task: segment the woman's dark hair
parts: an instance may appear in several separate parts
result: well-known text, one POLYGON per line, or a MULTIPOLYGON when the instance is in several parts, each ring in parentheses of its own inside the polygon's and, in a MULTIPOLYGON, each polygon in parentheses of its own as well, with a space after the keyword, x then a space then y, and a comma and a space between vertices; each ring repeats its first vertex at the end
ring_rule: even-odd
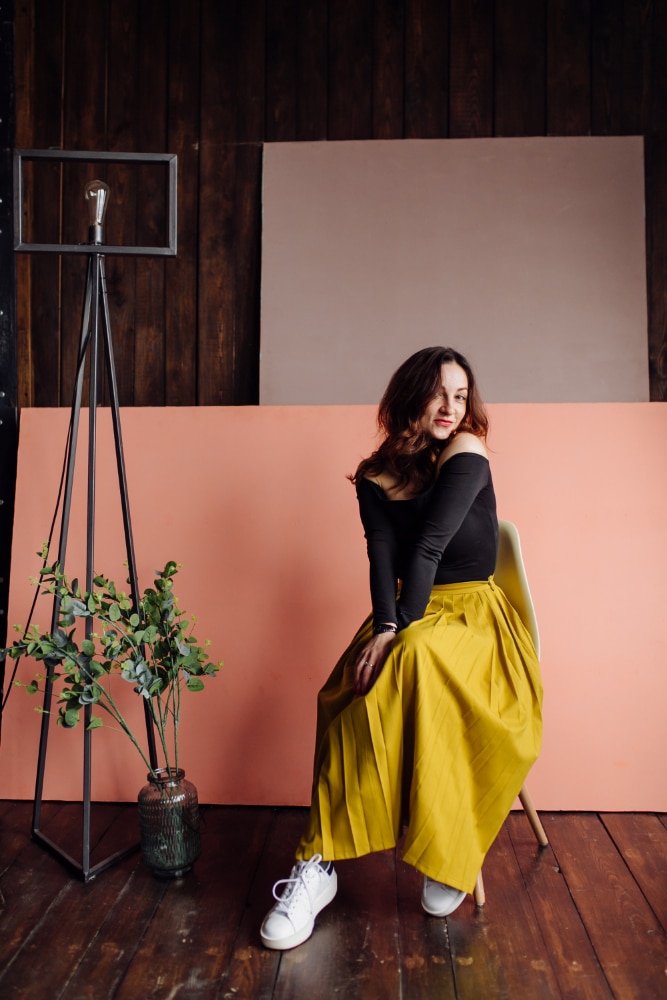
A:
POLYGON ((477 389, 475 377, 468 360, 454 349, 446 347, 432 347, 420 350, 407 359, 394 373, 380 402, 377 419, 379 429, 384 438, 377 450, 361 462, 352 478, 353 483, 365 476, 375 476, 386 470, 396 477, 398 489, 412 483, 419 492, 429 486, 436 471, 438 457, 447 443, 435 441, 421 428, 421 419, 429 403, 441 389, 441 370, 443 364, 455 363, 465 371, 468 383, 466 413, 456 432, 468 431, 485 440, 488 428, 488 419, 477 389))

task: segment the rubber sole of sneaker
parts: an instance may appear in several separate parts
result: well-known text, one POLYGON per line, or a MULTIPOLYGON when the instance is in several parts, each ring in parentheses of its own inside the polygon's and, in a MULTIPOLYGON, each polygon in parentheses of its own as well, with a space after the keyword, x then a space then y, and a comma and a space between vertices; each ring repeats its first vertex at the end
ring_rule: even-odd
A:
POLYGON ((335 897, 337 893, 337 876, 334 870, 325 892, 321 894, 316 901, 314 907, 313 917, 304 927, 290 935, 277 939, 270 938, 260 931, 261 940, 265 947, 275 950, 289 950, 298 946, 308 940, 313 933, 316 917, 335 897))
POLYGON ((422 894, 422 907, 428 915, 436 917, 444 917, 453 913, 461 904, 466 897, 466 893, 461 891, 446 906, 439 908, 427 905, 422 894))

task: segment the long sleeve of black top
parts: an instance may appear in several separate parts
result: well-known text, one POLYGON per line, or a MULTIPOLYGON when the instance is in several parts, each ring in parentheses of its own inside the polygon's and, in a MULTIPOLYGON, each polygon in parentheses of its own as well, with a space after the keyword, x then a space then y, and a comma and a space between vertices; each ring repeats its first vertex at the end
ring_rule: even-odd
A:
POLYGON ((370 584, 374 622, 397 622, 400 629, 423 616, 434 582, 453 582, 486 578, 494 571, 497 530, 495 503, 488 461, 478 453, 458 453, 444 463, 433 486, 425 495, 409 500, 389 500, 378 486, 367 480, 360 481, 357 488, 361 518, 366 538, 370 567, 370 584), (402 581, 400 599, 396 600, 397 582, 402 581))

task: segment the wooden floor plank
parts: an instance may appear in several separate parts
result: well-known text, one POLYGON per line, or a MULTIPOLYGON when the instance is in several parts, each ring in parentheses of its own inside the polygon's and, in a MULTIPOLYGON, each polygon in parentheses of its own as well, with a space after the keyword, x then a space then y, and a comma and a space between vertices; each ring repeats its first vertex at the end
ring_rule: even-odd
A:
MULTIPOLYGON (((562 996, 579 1000, 604 1000, 612 995, 586 931, 560 871, 551 847, 539 848, 525 816, 521 813, 512 813, 506 823, 521 871, 521 875, 549 953, 550 959, 562 996)), ((548 817, 543 815, 542 820, 549 834, 548 817)))
POLYGON ((100 829, 91 852, 91 863, 95 865, 113 857, 118 853, 138 851, 140 846, 140 840, 138 814, 136 804, 125 803, 118 806, 116 812, 109 812, 106 817, 106 824, 100 829))
POLYGON ((667 831, 657 815, 650 814, 603 814, 601 819, 661 924, 663 930, 667 931, 667 831))
MULTIPOLYGON (((36 918, 33 932, 29 935, 0 983, 3 997, 29 997, 33 1000, 51 1000, 64 994, 67 984, 81 959, 96 938, 107 913, 122 892, 129 876, 128 868, 118 865, 98 880, 84 883, 60 871, 55 877, 56 885, 60 880, 62 887, 41 917, 36 918), (49 967, 45 976, 45 961, 49 967)), ((50 865, 60 864, 49 858, 50 865)))
MULTIPOLYGON (((40 834, 53 842, 55 848, 63 854, 68 855, 76 865, 83 867, 84 815, 83 804, 79 802, 63 804, 54 821, 52 804, 48 803, 43 804, 39 827, 40 834), (60 825, 64 816, 63 809, 67 814, 67 835, 63 836, 60 825)), ((91 868, 98 863, 105 861, 108 856, 101 846, 118 817, 125 816, 127 807, 124 803, 91 803, 89 843, 91 868)))
POLYGON ((553 1000, 561 995, 548 951, 528 896, 523 889, 522 875, 505 826, 495 842, 485 862, 484 873, 487 901, 483 908, 476 908, 471 897, 447 920, 459 1000, 471 1000, 520 997, 524 1000, 553 1000))
MULTIPOLYGON (((0 996, 3 992, 4 978, 31 938, 41 940, 41 921, 53 903, 71 882, 71 876, 66 868, 40 845, 26 838, 25 846, 16 856, 12 865, 4 872, 0 885, 2 889, 4 903, 0 916, 0 996)), ((75 836, 78 822, 73 812, 65 806, 48 805, 49 818, 58 824, 59 833, 66 841, 69 836, 75 836)))
POLYGON ((654 914, 597 815, 583 813, 565 816, 561 814, 549 817, 548 835, 559 865, 615 997, 648 1000, 664 1000, 667 963, 667 940, 654 914))
POLYGON ((11 822, 13 821, 14 815, 18 813, 22 807, 26 807, 32 812, 32 803, 19 800, 4 800, 0 799, 0 831, 2 828, 2 824, 5 817, 9 817, 11 822))
POLYGON ((182 879, 169 882, 151 923, 114 997, 118 1000, 130 1000, 182 996, 192 1000, 213 1000, 219 993, 220 983, 228 964, 255 872, 258 857, 265 839, 270 819, 269 811, 250 807, 203 809, 202 854, 191 873, 182 879))
POLYGON ((446 920, 428 916, 421 907, 421 894, 423 883, 423 876, 404 862, 397 860, 396 865, 398 909, 400 929, 401 967, 403 998, 417 997, 421 1000, 455 1000, 456 996, 451 954, 446 920))
POLYGON ((316 1000, 330 1000, 333 996, 353 1000, 397 1000, 400 996, 400 981, 394 852, 386 851, 350 861, 337 862, 338 894, 333 903, 321 913, 313 937, 299 948, 283 953, 274 994, 275 1000, 294 1000, 301 997, 316 1000))
POLYGON ((221 981, 219 996, 223 1000, 237 1000, 242 997, 251 997, 255 1000, 271 1000, 280 963, 281 953, 263 947, 259 934, 261 923, 265 915, 273 904, 272 887, 277 880, 288 876, 294 863, 294 853, 305 826, 306 809, 274 810, 240 926, 235 940, 229 965, 221 981))
MULTIPOLYGON (((140 947, 142 940, 166 889, 166 884, 155 879, 146 871, 138 855, 121 863, 128 872, 127 880, 102 916, 103 920, 77 966, 59 994, 51 993, 54 1000, 100 1000, 100 983, 105 996, 115 996, 116 991, 125 974, 129 964, 140 947)), ((102 881, 113 877, 110 871, 98 877, 95 891, 99 892, 102 881)), ((103 904, 98 895, 98 905, 103 904)))
POLYGON ((28 802, 6 802, 0 813, 0 891, 2 887, 2 876, 11 866, 19 852, 24 849, 30 838, 32 809, 32 804, 28 802))

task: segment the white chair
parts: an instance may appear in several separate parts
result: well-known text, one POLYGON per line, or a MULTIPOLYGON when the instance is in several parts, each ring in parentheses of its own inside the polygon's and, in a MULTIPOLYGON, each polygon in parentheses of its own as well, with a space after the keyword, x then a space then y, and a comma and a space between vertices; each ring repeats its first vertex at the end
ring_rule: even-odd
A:
MULTIPOLYGON (((539 659, 540 651, 539 631, 523 561, 518 530, 512 522, 499 519, 499 547, 494 580, 503 591, 526 627, 532 639, 539 659)), ((519 794, 519 798, 540 846, 545 848, 548 844, 548 839, 525 785, 519 794)), ((485 904, 485 893, 481 870, 475 886, 474 895, 475 902, 479 907, 485 904)))

